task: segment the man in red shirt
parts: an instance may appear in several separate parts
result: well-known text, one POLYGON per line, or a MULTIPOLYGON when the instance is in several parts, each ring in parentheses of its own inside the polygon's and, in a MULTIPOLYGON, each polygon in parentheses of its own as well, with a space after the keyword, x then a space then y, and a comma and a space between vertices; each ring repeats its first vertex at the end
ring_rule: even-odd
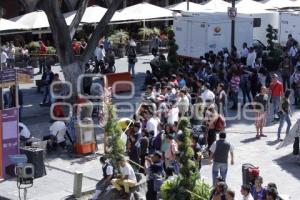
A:
POLYGON ((41 73, 45 72, 46 56, 45 56, 47 53, 47 48, 45 44, 41 41, 39 41, 39 73, 41 73))
POLYGON ((269 91, 270 89, 271 102, 273 106, 274 115, 274 119, 273 122, 279 120, 278 112, 280 100, 282 95, 283 95, 283 85, 278 79, 278 75, 276 74, 272 74, 272 80, 270 84, 269 91))

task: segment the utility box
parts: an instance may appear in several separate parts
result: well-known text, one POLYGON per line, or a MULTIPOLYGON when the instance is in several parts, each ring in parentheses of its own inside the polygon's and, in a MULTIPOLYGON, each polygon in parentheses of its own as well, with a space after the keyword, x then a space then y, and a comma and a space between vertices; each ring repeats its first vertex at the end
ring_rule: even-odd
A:
POLYGON ((78 154, 85 154, 92 153, 96 151, 96 139, 94 129, 94 124, 92 119, 90 118, 84 118, 81 122, 77 122, 75 125, 76 142, 75 145, 75 152, 78 154))
MULTIPOLYGON (((198 58, 208 52, 212 51, 216 53, 226 48, 230 51, 231 49, 231 25, 232 21, 226 14, 218 13, 209 13, 205 14, 201 13, 183 13, 183 15, 174 19, 174 23, 173 28, 175 34, 176 42, 179 47, 177 52, 179 56, 194 58, 198 58)), ((244 42, 251 46, 253 42, 253 20, 250 18, 246 18, 237 17, 235 20, 235 45, 237 49, 241 49, 244 42)))

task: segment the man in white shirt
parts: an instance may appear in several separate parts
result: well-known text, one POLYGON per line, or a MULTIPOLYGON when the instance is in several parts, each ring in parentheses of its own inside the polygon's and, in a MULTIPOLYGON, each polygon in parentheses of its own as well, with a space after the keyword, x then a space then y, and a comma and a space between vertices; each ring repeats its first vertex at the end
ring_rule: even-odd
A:
POLYGON ((20 122, 19 123, 18 125, 19 127, 20 140, 22 141, 25 141, 29 139, 30 139, 31 134, 29 130, 26 125, 20 122))
POLYGON ((190 103, 188 98, 186 94, 187 94, 186 90, 182 89, 181 91, 180 89, 179 98, 180 96, 178 103, 178 105, 179 113, 182 117, 187 115, 189 110, 189 107, 190 103))
POLYGON ((49 129, 50 129, 50 135, 54 136, 54 138, 55 136, 58 144, 64 142, 65 142, 65 136, 67 128, 64 122, 62 121, 57 121, 55 122, 51 125, 49 129))
POLYGON ((255 68, 255 61, 257 56, 255 51, 254 51, 253 47, 251 47, 249 48, 249 52, 248 54, 246 63, 248 67, 253 68, 255 68))
POLYGON ((49 131, 50 129, 50 134, 46 136, 43 137, 43 141, 46 141, 47 139, 49 149, 54 150, 56 150, 58 145, 63 148, 64 148, 66 144, 65 141, 65 137, 64 137, 66 133, 67 128, 64 122, 62 121, 56 121, 50 126, 49 131))
POLYGON ((251 188, 249 185, 245 184, 241 186, 241 188, 242 200, 253 200, 253 198, 250 192, 251 188))
POLYGON ((148 113, 148 120, 146 125, 146 129, 148 132, 153 131, 154 131, 154 137, 156 137, 158 133, 158 127, 160 123, 160 121, 158 117, 157 118, 156 114, 150 113, 148 113))
POLYGON ((104 47, 102 44, 99 44, 96 48, 94 52, 94 56, 96 57, 98 62, 103 61, 104 61, 105 55, 106 55, 104 47))
POLYGON ((201 93, 201 97, 203 101, 207 107, 213 103, 215 102, 215 94, 208 88, 210 88, 210 84, 209 83, 205 83, 203 87, 204 90, 202 94, 201 93))
POLYGON ((171 125, 174 125, 174 123, 179 121, 179 110, 177 106, 176 101, 174 98, 171 102, 171 106, 172 106, 170 110, 168 111, 167 115, 168 119, 167 117, 167 123, 171 125))
POLYGON ((125 158, 121 158, 119 159, 118 160, 118 165, 120 168, 121 173, 120 177, 116 179, 112 179, 111 184, 119 191, 123 190, 122 189, 122 185, 124 188, 126 194, 127 192, 127 195, 130 191, 128 190, 133 187, 137 184, 137 181, 135 173, 132 167, 129 163, 125 161, 125 158))
POLYGON ((8 56, 6 52, 5 53, 4 49, 1 49, 1 67, 6 67, 7 66, 7 62, 8 56))
POLYGON ((246 61, 248 56, 249 51, 248 50, 247 43, 243 43, 243 47, 240 54, 241 58, 241 62, 245 65, 246 65, 246 61))

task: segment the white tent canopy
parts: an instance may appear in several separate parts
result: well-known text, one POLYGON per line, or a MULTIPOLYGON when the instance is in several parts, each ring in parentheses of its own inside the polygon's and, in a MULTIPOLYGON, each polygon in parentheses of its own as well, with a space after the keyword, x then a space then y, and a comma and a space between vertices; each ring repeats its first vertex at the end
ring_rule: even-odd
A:
MULTIPOLYGON (((187 2, 183 2, 176 4, 166 7, 167 8, 170 10, 177 11, 185 11, 183 12, 187 11, 187 2)), ((192 12, 197 12, 201 9, 202 5, 196 3, 190 2, 189 3, 189 11, 192 12)))
POLYGON ((265 0, 264 2, 263 0, 264 5, 270 9, 278 8, 293 7, 300 7, 300 2, 299 0, 295 1, 289 0, 265 0))
POLYGON ((240 0, 236 5, 237 10, 238 14, 239 12, 252 14, 256 13, 267 12, 266 9, 269 7, 264 4, 253 0, 240 0))
POLYGON ((145 21, 153 19, 173 18, 173 11, 157 6, 144 2, 143 3, 137 4, 123 9, 119 11, 119 13, 115 15, 111 21, 113 22, 120 21, 145 21))
POLYGON ((17 17, 10 19, 13 21, 17 22, 30 28, 31 29, 49 28, 49 24, 48 19, 44 11, 39 10, 37 11, 31 12, 17 17))
POLYGON ((211 0, 202 6, 200 11, 203 12, 227 12, 228 8, 232 6, 231 4, 222 0, 211 0))
POLYGON ((265 10, 269 7, 264 4, 253 0, 240 0, 237 4, 236 6, 238 14, 239 13, 251 14, 262 13, 267 13, 269 12, 265 10))
POLYGON ((0 18, 0 32, 8 31, 17 30, 26 30, 30 29, 28 27, 23 25, 19 23, 4 19, 5 18, 0 18))
MULTIPOLYGON (((92 5, 94 6, 87 7, 81 20, 81 23, 98 23, 102 18, 105 14, 107 10, 107 9, 96 5, 92 5)), ((67 24, 71 24, 71 23, 74 18, 76 14, 76 11, 72 11, 72 12, 65 13, 64 16, 67 23, 67 24)))

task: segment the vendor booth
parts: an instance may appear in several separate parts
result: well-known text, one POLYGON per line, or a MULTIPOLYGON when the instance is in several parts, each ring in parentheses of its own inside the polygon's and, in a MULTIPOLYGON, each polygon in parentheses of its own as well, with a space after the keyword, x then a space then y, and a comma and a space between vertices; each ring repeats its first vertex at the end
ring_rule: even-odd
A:
POLYGON ((11 162, 9 156, 15 155, 19 153, 19 134, 18 128, 19 118, 18 93, 18 83, 27 83, 31 81, 32 75, 32 68, 24 68, 22 69, 4 69, 0 71, 0 108, 1 106, 0 115, 0 177, 5 179, 9 177, 9 174, 14 170, 11 166, 11 162), (13 107, 4 107, 3 88, 9 88, 14 91, 12 92, 13 96, 12 101, 14 101, 13 107))

